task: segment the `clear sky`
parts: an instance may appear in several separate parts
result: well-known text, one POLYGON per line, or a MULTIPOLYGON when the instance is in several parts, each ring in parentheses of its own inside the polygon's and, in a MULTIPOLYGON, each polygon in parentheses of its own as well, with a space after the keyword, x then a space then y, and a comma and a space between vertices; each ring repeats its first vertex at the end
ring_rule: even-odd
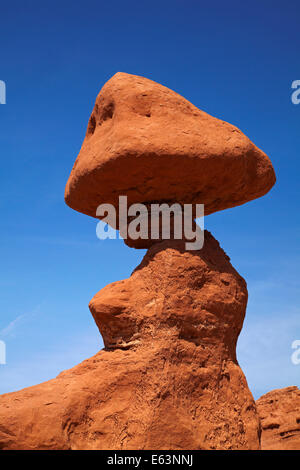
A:
POLYGON ((166 0, 138 1, 11 1, 1 3, 1 50, 0 77, 7 85, 7 105, 0 105, 1 198, 0 241, 1 266, 0 287, 0 339, 7 344, 7 365, 0 365, 0 393, 13 391, 54 377, 61 371, 96 353, 103 345, 88 308, 88 301, 106 284, 129 276, 144 254, 144 250, 129 249, 121 240, 101 241, 95 237, 96 220, 71 210, 64 204, 64 187, 82 142, 95 99, 102 85, 117 71, 146 76, 180 93, 201 109, 237 126, 271 157, 277 176, 277 184, 267 196, 242 206, 214 214, 205 219, 205 224, 231 258, 232 264, 248 282, 249 300, 245 324, 238 344, 238 358, 255 398, 274 388, 300 384, 300 366, 291 363, 292 341, 300 339, 299 276, 299 192, 300 106, 291 102, 291 83, 300 78, 300 7, 298 1, 263 0, 214 2, 166 0))

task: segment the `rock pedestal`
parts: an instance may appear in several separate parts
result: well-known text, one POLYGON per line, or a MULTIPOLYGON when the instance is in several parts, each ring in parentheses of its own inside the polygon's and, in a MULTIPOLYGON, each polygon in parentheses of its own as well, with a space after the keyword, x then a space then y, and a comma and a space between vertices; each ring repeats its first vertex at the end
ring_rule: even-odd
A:
POLYGON ((202 251, 186 252, 183 241, 165 241, 152 246, 130 278, 106 286, 90 301, 90 309, 103 336, 105 348, 92 358, 48 382, 25 390, 0 397, 0 448, 9 449, 258 449, 260 428, 255 403, 236 359, 236 342, 242 326, 247 302, 247 284, 231 265, 228 257, 210 233, 205 232, 205 242, 202 251))

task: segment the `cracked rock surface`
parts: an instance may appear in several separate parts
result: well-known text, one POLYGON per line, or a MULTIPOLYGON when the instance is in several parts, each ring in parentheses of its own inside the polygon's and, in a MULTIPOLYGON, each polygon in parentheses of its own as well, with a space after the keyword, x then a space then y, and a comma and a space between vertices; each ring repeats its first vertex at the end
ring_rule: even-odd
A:
POLYGON ((259 449, 260 425, 255 403, 236 358, 236 342, 242 326, 247 302, 246 283, 230 264, 230 260, 210 233, 206 231, 203 250, 186 252, 183 241, 164 241, 151 247, 130 278, 106 286, 91 301, 90 308, 104 340, 105 348, 93 357, 75 367, 60 374, 57 378, 36 386, 0 397, 0 449, 246 449, 259 449))
POLYGON ((262 431, 262 438, 261 443, 262 449, 269 450, 300 450, 300 391, 297 386, 285 387, 287 388, 273 390, 264 395, 257 400, 257 408, 261 419, 262 431))

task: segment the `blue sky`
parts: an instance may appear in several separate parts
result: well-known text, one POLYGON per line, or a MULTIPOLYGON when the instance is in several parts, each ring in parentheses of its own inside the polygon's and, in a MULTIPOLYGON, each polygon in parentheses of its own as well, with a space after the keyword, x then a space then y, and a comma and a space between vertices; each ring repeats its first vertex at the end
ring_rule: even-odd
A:
POLYGON ((0 249, 1 263, 0 286, 0 338, 7 344, 7 365, 0 365, 0 394, 45 381, 97 352, 103 345, 88 309, 88 303, 95 293, 108 283, 127 277, 142 258, 144 250, 129 249, 121 240, 101 241, 96 238, 96 220, 71 210, 64 204, 64 188, 71 168, 80 148, 95 98, 105 81, 118 71, 145 76, 174 89, 200 108, 237 126, 271 157, 277 176, 277 184, 267 196, 240 207, 213 214, 205 219, 205 224, 231 258, 233 265, 248 282, 249 301, 245 323, 238 345, 238 358, 255 398, 274 388, 300 384, 300 367, 291 363, 292 341, 300 339, 299 272, 299 192, 300 106, 291 103, 291 83, 300 78, 299 1, 212 1, 99 1, 79 2, 69 1, 12 1, 1 4, 1 50, 0 77, 7 85, 7 105, 0 105, 0 176, 1 190, 0 249))

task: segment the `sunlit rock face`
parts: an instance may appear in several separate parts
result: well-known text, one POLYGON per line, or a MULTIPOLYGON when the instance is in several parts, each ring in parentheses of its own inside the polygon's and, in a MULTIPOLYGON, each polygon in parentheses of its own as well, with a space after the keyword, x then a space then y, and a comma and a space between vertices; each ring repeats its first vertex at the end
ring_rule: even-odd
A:
POLYGON ((149 79, 124 73, 117 73, 103 87, 98 96, 90 118, 86 135, 66 186, 65 195, 66 204, 76 210, 96 218, 96 208, 103 203, 110 203, 117 207, 119 195, 127 195, 129 204, 156 202, 205 204, 205 215, 227 208, 237 206, 261 196, 268 192, 275 183, 275 174, 269 158, 259 149, 236 127, 226 122, 213 117, 199 109, 177 93, 149 79))
POLYGON ((274 390, 264 395, 256 402, 258 411, 261 419, 262 431, 262 439, 261 444, 263 450, 300 450, 300 391, 297 386, 292 386, 286 388, 274 390))
POLYGON ((201 251, 187 252, 183 241, 164 241, 151 247, 130 278, 106 286, 90 301, 90 309, 103 336, 105 348, 92 358, 46 383, 16 393, 0 396, 0 447, 7 449, 21 448, 42 449, 258 449, 260 428, 255 403, 236 359, 236 342, 243 323, 247 300, 246 283, 231 265, 229 259, 212 235, 206 232, 204 247, 201 251))
MULTIPOLYGON (((236 343, 243 324, 247 301, 247 289, 245 281, 233 268, 228 257, 210 233, 205 231, 203 248, 188 249, 184 233, 178 240, 173 226, 170 240, 156 239, 152 234, 146 241, 130 238, 124 241, 134 248, 148 248, 145 257, 129 278, 108 285, 94 296, 89 306, 104 341, 104 349, 91 358, 45 383, 16 392, 0 396, 0 449, 181 449, 259 449, 261 428, 256 406, 236 357, 236 343)), ((97 98, 82 147, 66 185, 65 200, 73 209, 96 218, 99 204, 112 204, 119 215, 119 196, 126 196, 128 205, 140 203, 147 208, 153 204, 204 204, 204 214, 208 214, 239 205, 266 194, 275 183, 275 174, 269 158, 250 141, 239 129, 200 110, 176 93, 146 78, 118 73, 105 84, 97 98)), ((112 227, 121 228, 118 215, 112 227)))

